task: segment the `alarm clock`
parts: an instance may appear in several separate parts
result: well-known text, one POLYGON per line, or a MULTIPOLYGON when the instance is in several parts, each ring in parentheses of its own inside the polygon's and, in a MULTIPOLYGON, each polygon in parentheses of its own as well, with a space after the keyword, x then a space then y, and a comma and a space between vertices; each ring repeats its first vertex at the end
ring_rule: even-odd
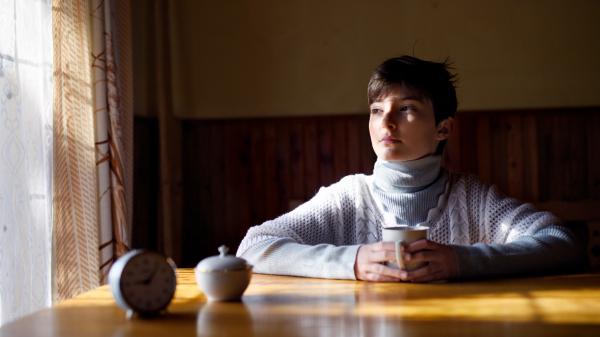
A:
POLYGON ((127 312, 127 319, 131 318, 134 312, 143 316, 155 315, 167 307, 174 295, 176 287, 176 279, 174 267, 162 256, 154 252, 143 250, 133 250, 118 258, 111 268, 108 277, 109 286, 118 306, 127 312))

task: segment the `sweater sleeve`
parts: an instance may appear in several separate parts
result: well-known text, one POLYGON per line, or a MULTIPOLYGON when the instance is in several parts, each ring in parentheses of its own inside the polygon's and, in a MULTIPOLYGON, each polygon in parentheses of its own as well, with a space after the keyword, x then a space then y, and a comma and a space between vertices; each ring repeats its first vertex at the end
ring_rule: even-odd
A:
POLYGON ((484 235, 484 242, 476 243, 470 246, 464 245, 452 245, 457 259, 458 271, 458 277, 462 279, 525 275, 534 275, 574 271, 582 268, 588 263, 585 251, 572 232, 561 225, 562 221, 549 212, 540 212, 532 204, 525 204, 515 199, 507 197, 494 186, 483 185, 479 213, 480 230, 484 235))
POLYGON ((588 263, 584 250, 577 240, 573 233, 563 226, 550 226, 540 230, 532 235, 525 235, 518 238, 513 242, 502 244, 497 243, 493 244, 478 243, 471 246, 459 245, 452 245, 457 259, 458 271, 458 278, 463 279, 526 275, 533 275, 570 272, 580 270, 588 263))
POLYGON ((241 243, 236 255, 243 258, 255 267, 253 271, 257 273, 322 278, 343 279, 355 279, 354 265, 359 245, 348 245, 345 228, 346 222, 350 221, 354 216, 352 208, 347 206, 354 204, 347 187, 352 185, 352 177, 346 177, 336 184, 320 190, 312 199, 292 211, 273 220, 251 228, 241 243))

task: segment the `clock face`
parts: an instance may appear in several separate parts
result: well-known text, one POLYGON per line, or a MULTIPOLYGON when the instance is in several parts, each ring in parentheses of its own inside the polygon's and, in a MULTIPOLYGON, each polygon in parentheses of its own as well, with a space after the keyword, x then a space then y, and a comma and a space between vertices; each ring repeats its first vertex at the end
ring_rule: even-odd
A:
POLYGON ((149 252, 145 252, 131 258, 126 264, 122 271, 119 284, 122 297, 129 306, 136 312, 147 313, 156 312, 166 307, 169 303, 174 295, 176 283, 175 274, 173 269, 163 257, 155 253, 149 252))

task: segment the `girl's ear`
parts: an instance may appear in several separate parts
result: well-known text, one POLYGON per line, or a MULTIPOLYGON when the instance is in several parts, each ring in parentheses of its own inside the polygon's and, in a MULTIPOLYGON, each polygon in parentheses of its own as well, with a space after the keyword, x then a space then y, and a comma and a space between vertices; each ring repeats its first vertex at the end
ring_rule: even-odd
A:
POLYGON ((441 141, 449 138, 453 130, 454 126, 454 121, 452 117, 448 117, 437 125, 437 129, 436 140, 441 141))

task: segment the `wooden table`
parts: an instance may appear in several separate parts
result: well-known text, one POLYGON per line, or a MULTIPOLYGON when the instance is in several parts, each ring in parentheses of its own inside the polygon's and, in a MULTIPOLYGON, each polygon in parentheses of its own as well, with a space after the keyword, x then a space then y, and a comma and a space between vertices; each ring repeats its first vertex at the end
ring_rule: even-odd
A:
POLYGON ((255 273, 241 303, 208 303, 196 285, 192 270, 179 269, 176 295, 168 310, 168 314, 150 320, 137 318, 127 322, 124 312, 117 308, 108 287, 104 286, 6 325, 0 329, 0 336, 265 336, 452 336, 600 336, 600 274, 591 274, 431 284, 418 284, 402 283, 390 284, 260 275, 255 273))

